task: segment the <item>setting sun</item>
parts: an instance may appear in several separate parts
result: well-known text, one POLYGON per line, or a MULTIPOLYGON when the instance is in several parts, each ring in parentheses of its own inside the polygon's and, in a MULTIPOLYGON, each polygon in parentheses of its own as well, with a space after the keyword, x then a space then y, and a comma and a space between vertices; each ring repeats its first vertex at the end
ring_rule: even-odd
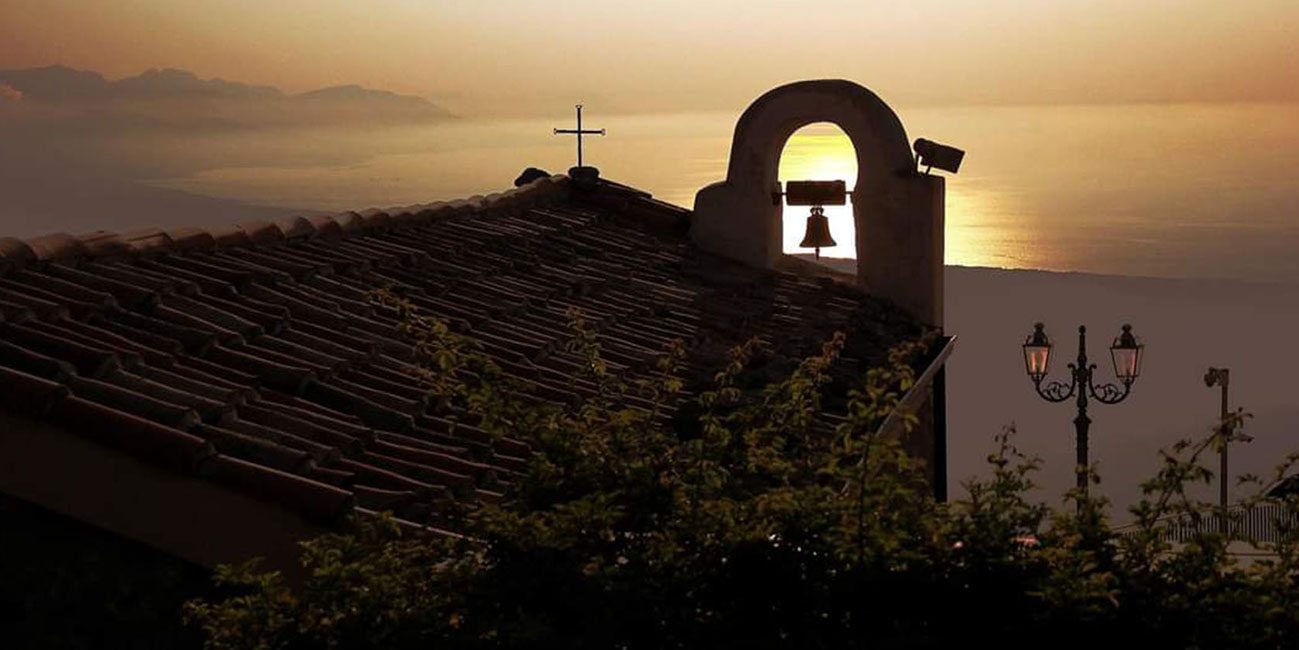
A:
MULTIPOLYGON (((838 127, 824 122, 802 128, 790 137, 781 156, 778 175, 781 182, 804 180, 844 180, 851 191, 856 179, 857 171, 855 151, 850 140, 838 127)), ((856 255, 851 203, 840 206, 826 206, 825 213, 829 220, 831 233, 838 246, 822 250, 822 257, 852 258, 856 255)), ((785 205, 783 216, 783 239, 785 252, 810 254, 812 250, 799 248, 799 244, 804 235, 806 221, 809 211, 806 207, 785 205)))

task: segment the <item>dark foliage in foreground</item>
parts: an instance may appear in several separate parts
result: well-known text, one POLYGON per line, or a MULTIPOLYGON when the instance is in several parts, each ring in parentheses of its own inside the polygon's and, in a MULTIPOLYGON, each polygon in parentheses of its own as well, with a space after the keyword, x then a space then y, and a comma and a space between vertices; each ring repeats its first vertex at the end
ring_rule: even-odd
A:
POLYGON ((660 360, 658 381, 626 386, 602 364, 595 337, 574 313, 574 349, 584 354, 600 395, 572 407, 538 406, 467 342, 388 295, 383 298, 404 311, 406 334, 415 341, 428 388, 470 415, 485 429, 527 439, 537 452, 530 471, 505 505, 484 505, 457 515, 463 539, 417 533, 388 519, 358 518, 349 530, 303 543, 302 561, 309 575, 300 585, 249 565, 221 569, 217 580, 230 597, 190 603, 187 618, 205 631, 209 648, 944 648, 1038 644, 1070 648, 1102 642, 1149 648, 1299 648, 1299 536, 1287 528, 1267 558, 1242 567, 1227 551, 1228 536, 1209 531, 1177 545, 1165 541, 1159 526, 1171 516, 1197 522, 1210 508, 1188 497, 1186 486, 1211 478, 1199 459, 1233 431, 1241 413, 1200 444, 1182 443, 1165 455, 1160 473, 1142 486, 1144 497, 1132 510, 1138 524, 1120 533, 1109 527, 1103 503, 1072 492, 1058 511, 1027 498, 1038 462, 1016 451, 1009 431, 999 436, 988 479, 969 482, 967 500, 935 504, 917 461, 876 430, 914 380, 912 367, 927 342, 902 345, 891 354, 891 366, 871 371, 849 395, 846 419, 832 431, 813 425, 826 382, 843 343, 839 335, 758 398, 739 391, 736 380, 760 346, 756 342, 737 348, 708 391, 695 395, 701 414, 699 434, 685 439, 654 409, 627 407, 621 398, 636 393, 661 406, 683 389, 675 373, 683 352, 673 348, 660 360))

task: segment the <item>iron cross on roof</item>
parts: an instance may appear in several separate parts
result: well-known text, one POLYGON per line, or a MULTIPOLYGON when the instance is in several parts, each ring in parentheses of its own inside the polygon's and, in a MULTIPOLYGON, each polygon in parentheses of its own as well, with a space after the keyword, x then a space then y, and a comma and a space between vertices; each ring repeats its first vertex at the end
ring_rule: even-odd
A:
POLYGON ((582 135, 605 135, 605 129, 591 130, 582 130, 582 104, 576 104, 577 120, 577 129, 554 129, 554 134, 575 134, 577 137, 577 167, 583 166, 583 158, 582 135))

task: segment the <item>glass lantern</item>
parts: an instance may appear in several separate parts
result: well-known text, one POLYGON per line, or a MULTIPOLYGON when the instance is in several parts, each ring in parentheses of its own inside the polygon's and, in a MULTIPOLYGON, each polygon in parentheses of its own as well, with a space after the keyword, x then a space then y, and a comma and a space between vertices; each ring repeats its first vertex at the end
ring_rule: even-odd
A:
POLYGON ((1041 381, 1047 374, 1049 369, 1050 353, 1052 346, 1044 330, 1044 323, 1035 323, 1035 330, 1028 338, 1023 346, 1027 374, 1035 383, 1041 381))
POLYGON ((1110 350, 1116 377, 1125 383, 1130 384, 1139 376, 1141 368, 1143 350, 1144 346, 1131 332, 1130 324, 1124 324, 1120 335, 1115 338, 1110 350))

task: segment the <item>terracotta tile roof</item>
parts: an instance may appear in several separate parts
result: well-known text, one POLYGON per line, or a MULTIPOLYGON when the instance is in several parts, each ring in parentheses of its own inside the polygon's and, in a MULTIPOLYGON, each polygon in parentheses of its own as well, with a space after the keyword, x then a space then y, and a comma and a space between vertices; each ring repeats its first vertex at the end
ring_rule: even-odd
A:
POLYGON ((219 229, 52 235, 25 241, 0 238, 0 407, 39 418, 167 469, 199 476, 325 522, 359 506, 434 525, 450 500, 497 499, 526 465, 529 448, 520 440, 494 438, 430 400, 411 377, 411 347, 403 341, 393 313, 370 303, 367 291, 395 286, 426 313, 443 318, 479 343, 508 372, 533 383, 540 398, 565 402, 594 391, 592 384, 572 377, 582 360, 564 349, 568 308, 579 308, 595 328, 610 368, 631 378, 647 373, 669 342, 680 337, 692 351, 686 375, 703 375, 741 340, 758 335, 773 347, 766 365, 776 371, 814 349, 835 329, 850 330, 845 372, 877 362, 888 345, 915 332, 909 318, 853 288, 830 280, 748 268, 699 252, 687 242, 688 212, 625 186, 574 187, 566 177, 551 177, 508 192, 465 200, 271 223, 252 222, 219 229))

